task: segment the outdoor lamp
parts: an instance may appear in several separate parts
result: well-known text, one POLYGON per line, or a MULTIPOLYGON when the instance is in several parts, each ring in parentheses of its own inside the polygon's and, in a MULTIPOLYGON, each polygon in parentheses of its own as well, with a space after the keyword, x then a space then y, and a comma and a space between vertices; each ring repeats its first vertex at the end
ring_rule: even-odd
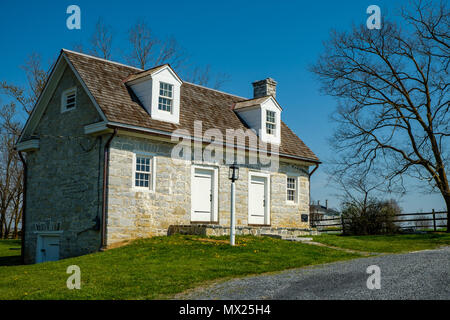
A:
POLYGON ((233 182, 239 179, 239 167, 234 162, 229 168, 229 179, 233 182))
POLYGON ((233 246, 235 245, 235 181, 238 180, 239 176, 239 168, 236 163, 233 163, 229 168, 229 178, 231 181, 231 189, 230 206, 231 204, 230 213, 230 245, 233 246))

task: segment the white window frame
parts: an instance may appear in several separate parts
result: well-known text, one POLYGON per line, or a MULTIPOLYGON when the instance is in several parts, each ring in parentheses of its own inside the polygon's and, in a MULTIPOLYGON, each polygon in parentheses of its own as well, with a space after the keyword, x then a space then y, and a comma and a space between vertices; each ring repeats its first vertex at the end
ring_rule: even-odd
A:
POLYGON ((277 130, 276 119, 276 112, 271 110, 266 110, 266 133, 269 135, 276 135, 277 130), (269 112, 273 114, 273 122, 271 121, 269 121, 268 116, 269 112), (274 127, 272 128, 268 129, 268 124, 272 125, 274 127), (273 132, 268 132, 270 130, 273 132))
POLYGON ((156 158, 154 154, 142 152, 137 151, 133 153, 132 174, 132 189, 136 191, 143 192, 143 191, 148 192, 155 192, 156 182, 156 158), (145 158, 149 158, 150 160, 150 172, 149 185, 148 187, 142 186, 137 186, 135 185, 136 181, 135 177, 136 173, 136 163, 137 157, 145 158))
POLYGON ((174 85, 172 84, 161 81, 159 83, 159 87, 158 106, 158 110, 161 111, 167 112, 172 114, 174 106, 174 85), (165 99, 169 101, 170 101, 170 110, 168 110, 160 109, 160 105, 161 103, 159 100, 161 99, 165 99), (172 90, 166 90, 161 88, 162 85, 167 85, 172 90), (161 91, 166 91, 171 93, 171 95, 165 95, 161 94, 161 91))
POLYGON ((291 175, 287 174, 289 175, 286 175, 286 202, 292 204, 296 204, 298 203, 299 187, 299 181, 298 176, 291 175), (289 193, 288 190, 292 190, 293 189, 288 189, 288 179, 294 179, 295 183, 294 196, 294 200, 289 200, 288 197, 289 193))
POLYGON ((62 113, 77 109, 77 90, 76 86, 71 88, 64 91, 63 92, 61 96, 61 111, 62 113), (67 108, 67 96, 73 93, 74 93, 75 95, 75 103, 73 107, 71 108, 67 108))

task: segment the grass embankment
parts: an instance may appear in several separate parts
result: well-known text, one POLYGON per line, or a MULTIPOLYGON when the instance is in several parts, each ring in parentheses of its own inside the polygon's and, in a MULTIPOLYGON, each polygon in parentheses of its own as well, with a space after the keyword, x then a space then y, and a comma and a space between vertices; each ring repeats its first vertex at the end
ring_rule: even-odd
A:
POLYGON ((431 234, 391 235, 361 236, 348 236, 325 234, 313 237, 314 241, 333 246, 348 249, 368 252, 391 253, 398 253, 436 248, 440 246, 450 246, 450 234, 446 233, 429 233, 431 234))
POLYGON ((216 279, 268 272, 359 257, 359 255, 316 246, 264 237, 237 237, 237 246, 229 247, 226 237, 205 239, 200 237, 178 235, 169 237, 158 237, 136 241, 124 247, 74 258, 33 265, 13 265, 18 263, 19 250, 9 250, 20 246, 20 242, 0 241, 0 262, 0 300, 5 299, 145 299, 168 298, 175 294, 216 279), (78 265, 81 270, 81 290, 69 290, 66 286, 68 275, 66 271, 69 265, 78 265))

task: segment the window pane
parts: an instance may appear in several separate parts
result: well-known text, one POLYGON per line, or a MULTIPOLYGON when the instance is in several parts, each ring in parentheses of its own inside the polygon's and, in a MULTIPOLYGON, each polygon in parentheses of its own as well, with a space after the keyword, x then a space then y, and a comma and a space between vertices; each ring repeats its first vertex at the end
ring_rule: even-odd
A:
POLYGON ((275 123, 275 112, 271 111, 267 111, 266 116, 266 121, 271 123, 275 123))
POLYGON ((275 132, 275 125, 270 123, 266 123, 266 132, 269 134, 274 134, 275 132))
POLYGON ((296 187, 296 178, 288 177, 287 178, 287 200, 290 201, 295 201, 296 187))
POLYGON ((150 174, 151 170, 151 165, 152 157, 146 156, 136 156, 136 161, 135 168, 136 166, 135 179, 135 186, 140 187, 148 187, 152 184, 150 182, 151 176, 150 174))
POLYGON ((162 82, 160 82, 160 96, 171 98, 172 98, 173 90, 173 85, 162 82))
POLYGON ((172 100, 167 98, 159 97, 159 101, 158 108, 160 110, 171 112, 172 108, 172 100))
POLYGON ((288 190, 288 200, 290 201, 294 201, 294 190, 288 190))

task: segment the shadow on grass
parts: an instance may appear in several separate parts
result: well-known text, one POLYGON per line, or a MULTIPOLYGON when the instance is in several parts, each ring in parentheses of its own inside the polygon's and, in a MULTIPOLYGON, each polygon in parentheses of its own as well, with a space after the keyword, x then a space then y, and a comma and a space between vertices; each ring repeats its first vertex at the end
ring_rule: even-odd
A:
POLYGON ((4 256, 0 257, 0 267, 3 266, 13 266, 22 265, 21 256, 13 255, 15 256, 4 256))

